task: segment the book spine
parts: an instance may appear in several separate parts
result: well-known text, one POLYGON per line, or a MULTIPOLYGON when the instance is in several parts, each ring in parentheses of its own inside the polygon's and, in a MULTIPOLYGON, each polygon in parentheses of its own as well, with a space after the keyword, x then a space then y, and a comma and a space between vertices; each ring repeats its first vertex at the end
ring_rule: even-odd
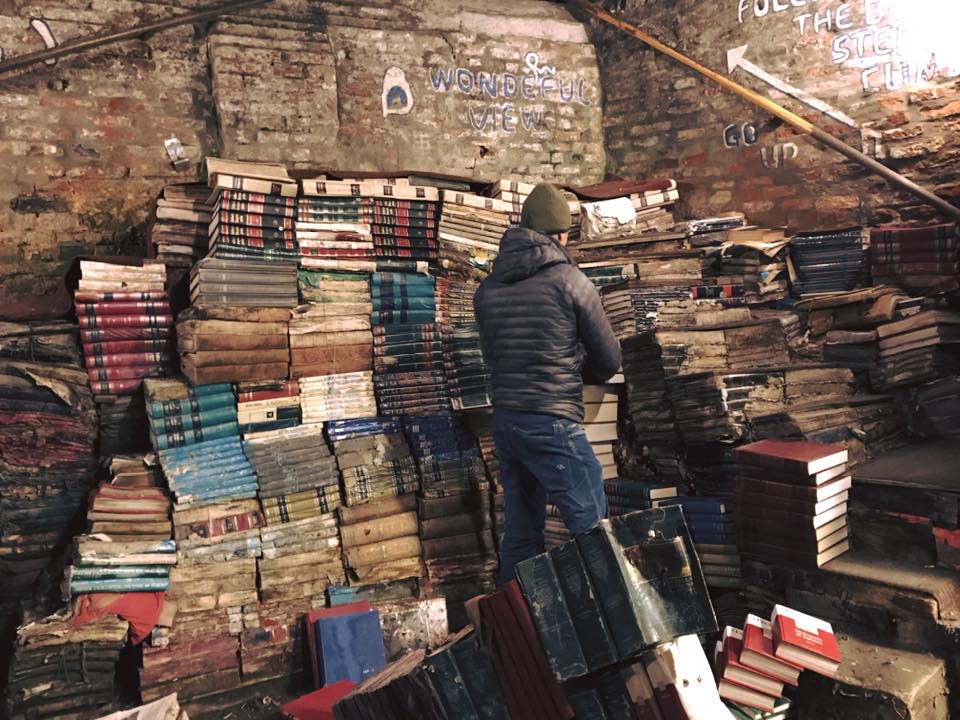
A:
POLYGON ((600 603, 597 597, 576 544, 571 542, 560 546, 549 553, 585 659, 591 671, 596 670, 616 662, 617 658, 617 649, 611 633, 606 623, 600 603))
POLYGON ((138 301, 136 302, 75 302, 75 310, 78 317, 101 315, 135 315, 142 314, 167 315, 171 313, 169 303, 165 301, 138 301))
POLYGON ((131 381, 138 381, 148 377, 160 377, 166 375, 170 369, 168 363, 153 365, 122 366, 91 368, 87 370, 88 377, 92 383, 131 381))
POLYGON ((561 681, 585 675, 589 670, 553 564, 548 555, 540 555, 517 564, 517 575, 526 598, 539 636, 555 679, 561 681))
POLYGON ((97 354, 89 352, 88 348, 84 348, 84 358, 88 369, 111 367, 126 367, 142 365, 163 365, 169 363, 170 358, 168 352, 148 352, 113 354, 97 354))
POLYGON ((142 382, 142 378, 126 379, 101 381, 99 380, 95 381, 91 380, 91 389, 94 394, 111 395, 119 395, 130 394, 136 391, 140 386, 142 382))
POLYGON ((124 355, 138 353, 157 353, 170 351, 171 345, 169 338, 159 339, 119 340, 101 342, 85 343, 83 348, 86 353, 93 357, 112 355, 124 355))
POLYGON ((897 263, 873 263, 872 272, 876 275, 905 275, 926 273, 935 274, 954 274, 960 271, 960 262, 910 262, 897 263))
POLYGON ((237 412, 232 404, 189 413, 165 413, 162 417, 150 416, 151 428, 158 433, 174 433, 193 430, 199 431, 202 436, 205 430, 209 430, 216 426, 226 423, 237 424, 237 412))
POLYGON ((173 324, 173 316, 167 315, 140 314, 140 315, 98 316, 78 317, 78 321, 81 328, 90 330, 120 328, 155 328, 168 327, 173 324))
POLYGON ((584 687, 567 691, 567 698, 576 718, 588 718, 591 720, 611 720, 610 716, 606 713, 597 688, 593 687, 584 687))
POLYGON ((461 674, 457 666, 451 648, 427 656, 426 663, 427 671, 431 679, 431 684, 434 690, 438 695, 448 717, 464 718, 466 720, 480 720, 481 716, 477 712, 465 683, 465 679, 461 674))
POLYGON ((75 303, 136 302, 155 302, 167 299, 167 293, 163 291, 119 292, 89 291, 84 291, 78 290, 74 295, 74 299, 75 303))
MULTIPOLYGON (((510 717, 501 685, 489 656, 480 649, 475 635, 457 643, 451 648, 456 664, 460 670, 460 675, 475 708, 479 720, 510 717)), ((464 717, 459 714, 455 714, 450 717, 464 717)))
POLYGON ((85 343, 94 343, 121 340, 150 340, 169 339, 171 332, 171 326, 162 327, 141 327, 98 329, 81 329, 81 340, 85 343))
POLYGON ((185 399, 161 401, 156 401, 149 403, 148 412, 151 418, 158 419, 208 412, 212 410, 226 407, 235 408, 232 392, 228 392, 205 395, 197 395, 195 391, 192 397, 185 399))

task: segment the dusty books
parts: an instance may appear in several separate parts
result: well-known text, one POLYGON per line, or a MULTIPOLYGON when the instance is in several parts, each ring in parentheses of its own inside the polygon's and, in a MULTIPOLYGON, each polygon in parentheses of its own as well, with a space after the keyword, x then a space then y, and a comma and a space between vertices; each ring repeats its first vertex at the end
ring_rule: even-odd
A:
POLYGON ((296 266, 292 263, 251 260, 233 260, 208 257, 199 261, 192 270, 190 276, 190 302, 195 306, 233 305, 256 307, 294 307, 298 302, 296 266))
POLYGON ((357 420, 331 421, 327 426, 328 436, 333 445, 341 475, 345 505, 352 506, 414 492, 419 488, 419 473, 397 419, 371 417, 357 420))
POLYGON ((171 366, 171 331, 173 319, 165 288, 166 269, 163 264, 147 261, 141 266, 130 266, 84 260, 80 262, 81 277, 74 298, 74 306, 80 327, 84 359, 92 389, 96 395, 111 396, 132 394, 138 389, 143 378, 163 376, 169 373, 171 366))
POLYGON ((740 517, 739 530, 741 552, 746 556, 767 562, 808 567, 819 567, 847 551, 849 547, 847 520, 847 491, 842 489, 844 483, 835 480, 845 476, 848 451, 841 445, 822 445, 801 441, 781 441, 765 440, 738 448, 736 454, 740 471, 737 496, 737 509, 740 517), (764 492, 765 481, 798 487, 789 495, 769 495, 764 492), (816 495, 815 489, 831 481, 836 489, 826 497, 816 495))
POLYGON ((231 385, 226 383, 203 385, 191 388, 184 382, 177 380, 148 380, 144 386, 145 401, 147 405, 152 444, 156 451, 231 436, 238 435, 236 401, 231 385))
POLYGON ((236 387, 237 391, 237 415, 239 432, 248 440, 272 437, 282 437, 286 434, 276 432, 296 427, 300 424, 301 414, 298 382, 294 380, 265 380, 238 383, 236 387))
POLYGON ((424 576, 421 561, 421 543, 418 533, 415 495, 408 493, 394 497, 386 497, 359 505, 342 507, 338 510, 344 561, 350 585, 365 585, 407 578, 424 576))
POLYGON ((368 371, 299 378, 302 422, 305 424, 376 416, 376 403, 374 398, 372 373, 368 371))
POLYGON ((149 238, 155 247, 157 259, 169 267, 187 268, 206 254, 208 243, 208 226, 212 218, 213 207, 209 204, 209 189, 201 183, 176 183, 166 185, 157 203, 155 221, 149 228, 149 238))
POLYGON ((176 500, 177 507, 204 504, 216 501, 238 500, 255 496, 257 489, 256 477, 242 449, 238 435, 230 435, 222 438, 161 450, 159 454, 165 477, 176 500))
POLYGON ((862 287, 867 283, 869 271, 865 247, 868 243, 868 238, 860 227, 840 230, 806 232, 793 235, 790 240, 790 255, 791 283, 793 295, 799 297, 835 292, 843 292, 862 287))
POLYGON ((438 277, 436 284, 436 319, 440 328, 445 372, 452 405, 456 411, 490 406, 492 400, 489 371, 483 360, 478 331, 473 309, 473 297, 479 285, 469 282, 458 282, 438 277))
POLYGON ((440 260, 443 267, 458 277, 481 279, 490 271, 493 261, 498 254, 500 239, 509 226, 513 205, 501 199, 481 197, 467 193, 446 190, 442 192, 443 200, 439 226, 440 260))
POLYGON ((940 283, 955 279, 960 271, 960 237, 956 223, 919 227, 885 226, 871 230, 870 247, 871 272, 875 283, 888 283, 911 290, 924 291, 940 283))
POLYGON ((681 507, 699 557, 707 586, 721 588, 739 588, 744 586, 741 570, 741 560, 737 544, 736 518, 732 502, 722 498, 701 496, 694 497, 685 496, 661 500, 661 506, 676 505, 681 507))

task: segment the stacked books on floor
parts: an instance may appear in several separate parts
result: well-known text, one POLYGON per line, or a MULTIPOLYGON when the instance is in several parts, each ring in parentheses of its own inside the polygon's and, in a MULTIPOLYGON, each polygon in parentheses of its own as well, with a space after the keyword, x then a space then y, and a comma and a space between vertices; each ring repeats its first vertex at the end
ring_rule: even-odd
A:
POLYGON ((801 441, 763 440, 737 448, 735 452, 739 468, 737 484, 737 507, 740 552, 745 556, 763 562, 801 567, 820 567, 848 550, 847 502, 851 479, 847 473, 848 452, 842 444, 825 445, 801 441))
MULTIPOLYGON (((289 367, 288 327, 290 310, 283 308, 264 308, 237 306, 190 307, 179 316, 177 324, 177 339, 183 373, 194 386, 211 383, 273 380, 288 377, 289 367)), ((291 279, 295 284, 295 273, 291 279)))
POLYGON ((957 279, 960 268, 960 232, 956 223, 923 227, 889 226, 875 228, 871 231, 870 250, 871 271, 874 284, 884 283, 922 292, 942 283, 957 279))
POLYGON ((190 277, 190 301, 193 306, 215 306, 220 305, 254 307, 271 307, 292 308, 298 303, 296 264, 291 263, 259 260, 232 260, 206 256, 193 267, 190 277))
POLYGON ((267 522, 271 525, 294 522, 332 513, 341 503, 338 468, 336 458, 331 454, 323 437, 323 425, 311 424, 275 433, 266 433, 244 442, 244 451, 257 477, 261 499, 267 522))
POLYGON ((763 713, 763 718, 789 715, 790 701, 782 697, 785 686, 797 687, 801 671, 808 670, 831 677, 836 673, 841 660, 838 644, 830 624, 818 618, 804 614, 783 605, 776 605, 769 620, 754 614, 748 614, 743 628, 727 626, 716 644, 714 662, 719 695, 729 702, 735 718, 756 717, 755 712, 763 713))
POLYGON ((691 297, 691 288, 686 285, 668 285, 654 284, 645 280, 631 279, 626 281, 609 284, 602 289, 602 299, 604 310, 618 338, 622 340, 655 327, 659 308, 669 301, 687 299, 691 297))
POLYGON ((489 484, 489 499, 493 533, 498 549, 502 540, 505 524, 505 499, 500 474, 499 463, 496 455, 491 426, 491 415, 485 411, 466 415, 466 419, 472 427, 484 466, 489 484))
POLYGON ((97 709, 110 705, 114 700, 114 678, 119 658, 127 636, 128 623, 108 613, 95 621, 76 624, 70 611, 65 611, 39 619, 29 618, 19 627, 10 665, 7 689, 7 708, 13 717, 46 718, 74 718, 80 716, 94 716, 97 709))
POLYGON ((450 401, 444 369, 442 335, 435 321, 436 303, 434 295, 434 280, 432 276, 408 273, 374 273, 371 282, 373 305, 372 321, 374 340, 374 380, 380 412, 384 415, 423 414, 449 411, 450 401))
POLYGON ((476 283, 455 281, 439 277, 436 281, 437 320, 441 333, 445 371, 452 404, 455 410, 465 410, 490 406, 492 399, 489 370, 484 363, 473 306, 473 298, 478 286, 476 283))
POLYGON ((618 437, 617 428, 619 404, 619 392, 622 385, 622 376, 617 376, 618 383, 611 382, 605 385, 585 385, 583 389, 584 415, 584 428, 595 455, 602 468, 602 478, 604 482, 616 480, 619 475, 614 455, 615 445, 618 437))
POLYGON ((163 376, 170 372, 172 359, 171 331, 173 319, 165 288, 166 268, 162 263, 145 261, 141 267, 83 260, 79 263, 81 276, 74 297, 74 306, 81 331, 82 349, 91 387, 96 396, 132 395, 139 387, 143 378, 163 376))
POLYGON ((157 258, 169 268, 176 267, 188 268, 206 254, 208 246, 208 227, 212 219, 213 208, 209 203, 210 189, 202 183, 175 183, 166 185, 156 205, 156 220, 150 227, 150 240, 153 244, 157 258))
MULTIPOLYGON (((32 596, 35 582, 54 557, 61 555, 72 535, 72 526, 92 485, 96 468, 97 416, 86 375, 76 359, 71 362, 47 356, 41 347, 22 347, 34 360, 7 359, 21 352, 12 352, 4 335, 0 349, 0 397, 0 494, 3 498, 0 511, 0 636, 7 631, 23 600, 32 596)), ((3 331, 9 333, 12 324, 5 324, 3 331)), ((21 336, 26 330, 14 329, 21 336)))
POLYGON ((778 320, 754 320, 746 318, 687 327, 679 326, 661 326, 656 332, 656 339, 661 348, 664 369, 668 376, 683 375, 707 371, 740 371, 782 367, 790 365, 790 353, 783 327, 778 320))
POLYGON ((330 199, 300 197, 298 201, 298 219, 296 223, 296 236, 301 255, 300 264, 305 268, 325 265, 324 261, 353 259, 370 261, 375 256, 371 222, 360 222, 368 216, 360 211, 360 199, 330 199))
POLYGON ((282 165, 265 164, 208 157, 206 163, 208 182, 213 191, 209 202, 214 206, 209 228, 209 256, 222 259, 253 260, 280 260, 294 263, 300 258, 293 227, 298 186, 282 165))
MULTIPOLYGON (((325 298, 318 292, 319 298, 292 310, 289 327, 291 362, 291 376, 295 378, 369 371, 373 369, 372 359, 371 313, 372 309, 366 276, 358 275, 349 281, 329 281, 344 288, 325 298)), ((310 273, 315 284, 325 284, 329 282, 316 277, 321 273, 310 273)))
MULTIPOLYGON (((665 181, 660 188, 639 189, 630 193, 631 188, 625 188, 628 194, 617 196, 605 192, 600 194, 604 198, 580 203, 580 230, 579 241, 584 243, 623 238, 628 238, 650 232, 663 232, 669 230, 676 222, 669 208, 679 197, 675 181, 665 181)), ((585 197, 583 192, 577 191, 581 198, 585 197)), ((588 192, 592 197, 596 193, 588 192)))
POLYGON ((493 261, 499 252, 500 240, 510 224, 512 205, 504 200, 445 189, 442 193, 443 202, 439 226, 440 252, 440 265, 456 277, 464 278, 481 279, 491 271, 493 261))
POLYGON ((341 476, 344 502, 347 506, 355 506, 413 492, 419 488, 419 475, 398 419, 370 417, 366 419, 347 421, 334 421, 327 424, 327 434, 333 446, 341 476))
POLYGON ((741 559, 738 548, 735 515, 732 502, 723 498, 682 496, 663 500, 660 506, 677 505, 681 507, 701 564, 707 586, 711 588, 743 588, 744 584, 741 569, 741 559))
POLYGON ((418 532, 417 505, 416 497, 412 492, 352 506, 343 506, 338 511, 344 563, 350 585, 368 585, 407 578, 419 578, 423 576, 421 561, 421 544, 418 532))
POLYGON ((376 415, 376 404, 373 385, 373 374, 369 371, 299 378, 300 389, 301 417, 304 424, 322 423, 327 421, 371 417, 376 415))
POLYGON ((111 458, 109 470, 111 475, 110 480, 102 484, 94 496, 87 514, 89 534, 103 534, 120 541, 131 540, 165 540, 173 537, 170 521, 170 501, 161 468, 153 455, 117 456, 111 458), (150 502, 141 504, 136 501, 141 494, 155 497, 150 502), (120 495, 128 491, 133 497, 125 498, 120 495), (100 492, 105 492, 103 499, 98 502, 100 492))
POLYGON ((745 226, 745 216, 737 211, 719 217, 705 218, 688 221, 678 226, 685 229, 687 241, 690 247, 700 247, 717 246, 728 240, 728 232, 745 226))
POLYGON ((147 406, 152 444, 155 449, 161 450, 238 435, 237 408, 232 386, 227 383, 221 383, 191 387, 179 380, 148 380, 144 385, 144 393, 147 406))
POLYGON ((239 432, 248 440, 262 436, 269 437, 276 436, 276 431, 295 427, 300 424, 301 415, 299 383, 295 380, 272 380, 269 381, 245 382, 237 384, 237 416, 239 432))
POLYGON ((960 311, 946 310, 926 310, 903 319, 879 325, 876 329, 876 366, 870 370, 870 383, 875 390, 882 390, 917 383, 960 371, 960 311))
MULTIPOLYGON (((714 288, 724 288, 716 297, 726 297, 732 304, 737 298, 736 288, 743 287, 742 301, 752 304, 765 304, 784 299, 789 295, 789 281, 787 260, 789 242, 782 229, 768 229, 749 226, 730 230, 719 248, 714 267, 715 276, 710 279, 714 288)), ((695 292, 694 297, 703 298, 709 297, 695 292)))
POLYGON ((816 231, 795 234, 790 240, 790 261, 792 293, 796 298, 819 294, 848 291, 868 285, 869 273, 866 250, 869 238, 861 227, 830 231, 816 231))

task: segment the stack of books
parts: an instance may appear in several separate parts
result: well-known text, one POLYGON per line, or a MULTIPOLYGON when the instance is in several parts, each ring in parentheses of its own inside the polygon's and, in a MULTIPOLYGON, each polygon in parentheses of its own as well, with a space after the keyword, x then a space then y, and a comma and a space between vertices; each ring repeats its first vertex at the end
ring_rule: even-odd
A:
POLYGON ((713 588, 743 588, 744 584, 741 569, 741 559, 737 544, 736 520, 732 501, 723 498, 682 496, 663 500, 661 505, 677 505, 682 508, 696 550, 698 554, 707 586, 713 588))
POLYGON ((371 223, 359 221, 367 215, 360 212, 360 199, 339 202, 340 198, 327 199, 301 197, 298 202, 298 219, 296 223, 296 236, 301 255, 301 265, 305 268, 311 268, 316 265, 323 266, 323 260, 370 260, 375 256, 371 223), (335 220, 342 213, 346 220, 335 220))
POLYGON ((383 497, 374 501, 342 507, 338 510, 343 557, 348 581, 351 585, 366 585, 407 578, 420 578, 424 575, 421 560, 421 543, 418 531, 417 502, 415 494, 409 492, 393 497, 383 497))
POLYGON ((334 421, 327 424, 327 434, 332 443, 341 475, 344 503, 349 507, 414 492, 419 488, 419 474, 398 420, 372 417, 366 419, 347 421, 334 421))
POLYGON ((156 257, 168 267, 188 268, 207 253, 208 245, 208 227, 212 219, 213 208, 209 203, 210 189, 202 183, 174 183, 165 185, 161 198, 157 199, 156 220, 150 227, 149 236, 156 252, 156 257))
POLYGON ((118 456, 113 457, 110 462, 110 481, 102 484, 98 491, 129 492, 133 494, 144 494, 163 499, 163 503, 154 501, 143 506, 129 507, 136 504, 131 497, 125 503, 107 502, 96 503, 96 495, 87 515, 87 534, 103 534, 118 540, 164 540, 172 538, 172 527, 170 521, 170 501, 160 466, 153 456, 118 456))
POLYGON ((665 188, 644 190, 621 196, 580 203, 580 242, 590 242, 625 238, 650 232, 665 232, 676 224, 670 206, 680 198, 674 181, 669 181, 669 185, 665 188))
POLYGON ((665 369, 661 349, 652 330, 621 341, 626 389, 627 412, 634 427, 638 443, 643 449, 645 459, 656 479, 672 483, 680 482, 682 475, 680 461, 677 455, 678 439, 667 389, 665 369))
POLYGON ((915 388, 911 394, 913 411, 910 426, 926 437, 955 437, 960 435, 960 375, 931 381, 915 388))
POLYGON ((498 253, 501 238, 510 225, 512 205, 504 200, 444 189, 442 193, 443 201, 439 229, 441 266, 455 276, 463 278, 481 279, 491 271, 492 264, 498 253))
POLYGON ((820 294, 850 291, 868 285, 869 271, 866 249, 869 243, 869 235, 860 227, 848 229, 799 233, 791 237, 789 262, 792 290, 794 297, 804 297, 820 294))
POLYGON ((72 714, 92 717, 114 701, 114 675, 128 634, 128 622, 108 613, 95 620, 77 624, 69 610, 41 618, 27 617, 17 630, 16 644, 11 653, 7 696, 18 713, 23 717, 54 718, 72 714))
MULTIPOLYGON (((11 334, 21 339, 30 335, 31 329, 5 322, 0 329, 0 385, 2 389, 0 435, 0 494, 3 498, 0 516, 0 622, 12 628, 14 618, 19 616, 21 602, 32 596, 36 580, 55 557, 62 555, 70 535, 67 531, 82 508, 96 470, 97 415, 86 374, 80 365, 74 342, 72 360, 62 357, 59 348, 31 342, 7 343, 11 334), (30 360, 17 359, 23 352, 30 360), (61 390, 55 393, 48 382, 61 390)), ((62 341, 73 341, 68 334, 62 341)), ((70 343, 60 346, 69 350, 70 343)))
POLYGON ((614 451, 618 436, 617 430, 620 390, 623 384, 622 375, 618 375, 611 380, 620 380, 603 385, 585 385, 583 389, 584 417, 584 428, 595 455, 602 468, 602 478, 605 482, 617 480, 618 472, 614 451))
POLYGON ((300 389, 301 417, 304 424, 322 423, 327 421, 371 417, 376 415, 376 404, 373 385, 373 374, 369 371, 299 378, 300 389))
POLYGON ((267 522, 272 525, 300 521, 333 512, 341 503, 338 468, 336 459, 330 452, 324 439, 322 424, 311 424, 273 433, 262 433, 260 437, 244 440, 244 451, 257 477, 262 504, 267 522))
POLYGON ((789 277, 788 270, 789 242, 782 229, 748 228, 729 230, 724 243, 720 247, 717 268, 720 277, 735 281, 741 281, 745 291, 745 299, 752 304, 763 304, 785 299, 789 294, 789 277))
POLYGON ((870 250, 871 270, 874 283, 887 283, 915 291, 925 291, 941 283, 955 281, 960 271, 960 232, 956 223, 923 227, 889 226, 875 228, 871 231, 870 250))
POLYGON ((658 309, 668 302, 691 298, 691 288, 686 285, 672 285, 654 284, 645 280, 631 279, 609 284, 602 288, 602 300, 604 309, 618 338, 622 340, 656 326, 658 309))
POLYGON ((752 717, 751 710, 766 713, 760 717, 774 717, 789 711, 790 703, 782 698, 785 685, 797 686, 801 672, 806 669, 832 677, 840 665, 839 648, 831 625, 825 621, 781 605, 776 605, 769 620, 754 614, 748 614, 743 628, 727 626, 715 648, 714 663, 719 695, 740 710, 734 717, 752 717))
POLYGON ((258 488, 256 476, 243 452, 239 436, 235 434, 220 439, 210 440, 159 450, 159 457, 169 486, 175 497, 177 508, 214 502, 222 502, 255 497, 258 488))
MULTIPOLYGON (((331 297, 309 302, 293 310, 289 326, 291 355, 291 376, 296 378, 373 370, 372 355, 371 315, 372 309, 366 276, 357 276, 357 281, 337 283, 346 289, 331 297), (358 286, 355 292, 346 293, 348 287, 358 286)), ((319 273, 310 273, 313 277, 319 273)))
POLYGON ((712 323, 686 327, 666 326, 661 325, 656 332, 656 340, 662 350, 664 368, 668 376, 689 374, 707 371, 740 371, 783 367, 790 364, 790 353, 783 328, 779 320, 759 320, 743 319, 730 322, 712 323))
POLYGON ((190 276, 190 300, 192 305, 198 307, 224 305, 255 307, 268 307, 291 308, 298 302, 296 265, 292 263, 260 260, 234 260, 206 256, 193 267, 190 276))
POLYGON ((490 488, 489 493, 490 511, 492 519, 492 528, 498 549, 501 543, 505 525, 505 499, 491 426, 491 417, 489 413, 475 413, 466 417, 471 425, 483 462, 490 488))
POLYGON ((170 372, 172 359, 170 338, 173 319, 165 288, 166 268, 162 263, 146 261, 141 267, 82 260, 80 264, 81 277, 74 298, 74 305, 81 330, 82 349, 91 387, 96 396, 132 395, 139 388, 143 378, 163 376, 170 372))
POLYGON ((544 545, 545 549, 549 550, 564 544, 570 541, 572 536, 566 525, 559 508, 548 495, 546 498, 546 504, 544 530, 544 545))
POLYGON ((926 310, 903 319, 879 325, 876 329, 877 339, 877 367, 870 372, 870 385, 877 390, 885 390, 899 386, 912 384, 960 372, 960 312, 952 310, 926 310))
POLYGON ((209 201, 214 207, 209 227, 209 256, 226 259, 251 260, 280 260, 294 263, 300 258, 293 227, 297 190, 297 182, 290 178, 284 165, 225 160, 208 156, 206 163, 208 184, 214 190, 209 201))
POLYGON ((848 450, 841 444, 824 445, 802 441, 764 440, 738 448, 735 452, 739 466, 737 485, 737 508, 740 552, 745 556, 764 562, 805 567, 820 567, 848 550, 847 503, 850 478, 847 474, 848 450))
POLYGON ((144 384, 144 396, 147 405, 152 445, 157 450, 161 450, 238 435, 237 408, 232 386, 228 383, 202 385, 191 388, 181 380, 147 380, 144 384))
MULTIPOLYGON (((372 310, 370 303, 370 274, 362 272, 347 272, 317 271, 301 268, 298 273, 298 283, 301 300, 305 303, 335 303, 360 304, 363 308, 363 314, 369 315, 372 310)), ((357 314, 352 307, 348 315, 357 314)))
POLYGON ((492 392, 490 382, 490 373, 483 359, 473 305, 473 298, 478 287, 478 283, 457 281, 438 277, 436 285, 437 322, 441 332, 444 362, 448 388, 454 410, 466 410, 491 406, 492 392))
POLYGON ((389 416, 407 414, 425 414, 448 411, 451 407, 444 368, 442 335, 435 321, 436 303, 434 295, 434 278, 424 274, 376 273, 372 276, 374 355, 374 381, 381 414, 389 416))
POLYGON ((698 219, 679 224, 685 231, 688 243, 692 247, 719 246, 728 239, 728 233, 732 230, 743 227, 746 223, 743 213, 733 212, 726 215, 718 217, 698 219))
POLYGON ((238 306, 190 307, 179 316, 177 324, 177 339, 183 374, 195 385, 225 382, 242 382, 288 378, 289 366, 288 332, 289 310, 285 308, 261 308, 238 306))
POLYGON ((237 396, 237 416, 239 431, 247 441, 263 436, 268 437, 276 436, 276 431, 292 428, 299 425, 301 420, 300 391, 298 380, 274 380, 272 381, 245 382, 236 384, 237 396))

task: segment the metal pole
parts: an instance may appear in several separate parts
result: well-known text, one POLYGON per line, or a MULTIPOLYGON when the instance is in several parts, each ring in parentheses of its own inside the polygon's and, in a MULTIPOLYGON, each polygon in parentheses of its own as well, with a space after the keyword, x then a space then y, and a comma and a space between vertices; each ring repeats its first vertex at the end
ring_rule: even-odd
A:
POLYGON ((960 220, 960 209, 945 200, 820 128, 772 100, 704 66, 654 38, 633 24, 621 20, 589 0, 563 0, 566 4, 580 9, 588 14, 633 36, 650 46, 782 120, 803 134, 807 135, 884 178, 894 185, 910 193, 956 220, 960 220))
POLYGON ((55 47, 10 58, 0 62, 0 73, 76 53, 103 45, 139 37, 145 34, 186 24, 190 24, 224 14, 238 12, 266 4, 272 0, 241 0, 236 2, 228 2, 215 6, 158 21, 138 25, 126 30, 67 41, 55 47))

